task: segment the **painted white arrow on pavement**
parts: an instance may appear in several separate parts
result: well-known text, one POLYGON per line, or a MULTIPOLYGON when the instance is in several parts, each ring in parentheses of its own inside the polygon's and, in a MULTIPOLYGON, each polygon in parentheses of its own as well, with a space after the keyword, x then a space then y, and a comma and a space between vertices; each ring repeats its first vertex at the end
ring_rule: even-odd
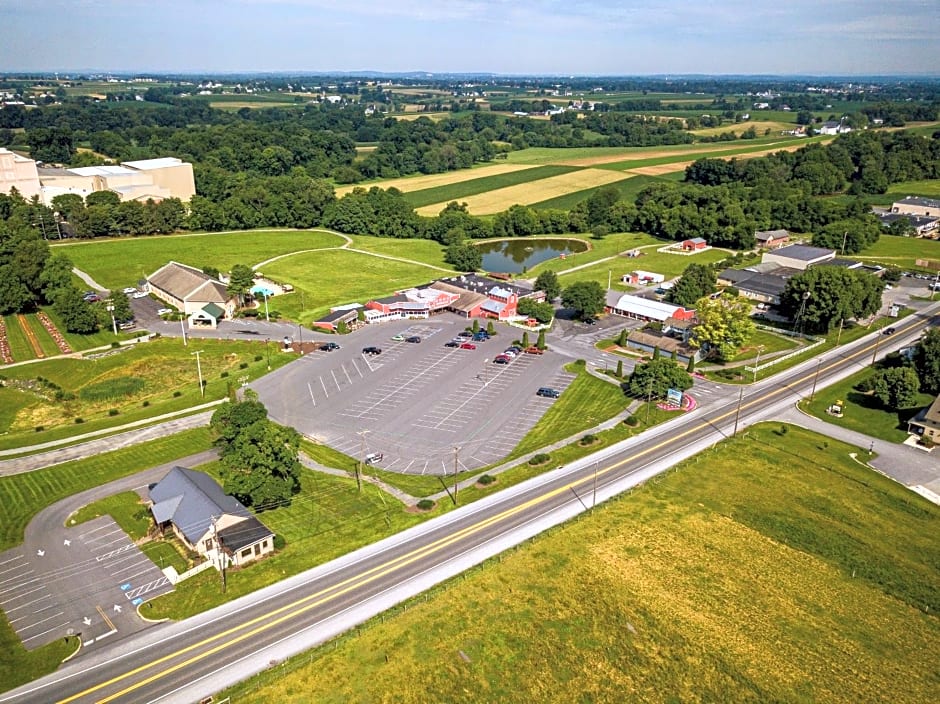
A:
POLYGON ((37 550, 37 556, 42 557, 43 557, 45 553, 44 551, 40 549, 41 550, 37 550))
POLYGON ((122 611, 122 607, 119 605, 115 604, 114 607, 114 611, 119 613, 122 611))
POLYGON ((66 546, 70 546, 71 542, 69 539, 65 539, 63 544, 66 546))
POLYGON ((92 620, 88 617, 84 617, 86 618, 83 618, 83 622, 86 626, 91 625, 92 620))

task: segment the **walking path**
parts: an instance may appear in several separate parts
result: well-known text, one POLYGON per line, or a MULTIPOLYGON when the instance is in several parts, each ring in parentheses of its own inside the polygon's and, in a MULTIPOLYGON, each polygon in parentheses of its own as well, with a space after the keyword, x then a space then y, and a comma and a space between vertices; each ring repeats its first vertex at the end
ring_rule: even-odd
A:
POLYGON ((110 295, 110 290, 104 287, 92 278, 90 275, 74 266, 72 269, 72 273, 79 277, 84 282, 92 288, 106 295, 110 295))

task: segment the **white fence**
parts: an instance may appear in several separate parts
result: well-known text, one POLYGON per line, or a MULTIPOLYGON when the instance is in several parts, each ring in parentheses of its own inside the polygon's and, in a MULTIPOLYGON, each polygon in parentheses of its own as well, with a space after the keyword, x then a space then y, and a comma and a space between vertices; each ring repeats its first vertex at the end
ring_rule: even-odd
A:
POLYGON ((178 574, 172 566, 164 568, 163 572, 172 584, 176 584, 204 571, 209 568, 214 566, 212 560, 206 560, 181 574, 178 574))

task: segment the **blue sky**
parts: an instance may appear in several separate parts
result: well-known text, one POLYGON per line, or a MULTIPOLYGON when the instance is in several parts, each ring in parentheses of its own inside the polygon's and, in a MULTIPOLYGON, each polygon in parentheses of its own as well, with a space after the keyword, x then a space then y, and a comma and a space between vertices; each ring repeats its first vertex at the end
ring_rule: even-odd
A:
POLYGON ((669 0, 211 0, 0 0, 0 71, 98 70, 208 73, 234 71, 350 71, 354 70, 565 74, 764 73, 791 74, 940 74, 940 9, 936 0, 719 0, 712 2, 669 0))

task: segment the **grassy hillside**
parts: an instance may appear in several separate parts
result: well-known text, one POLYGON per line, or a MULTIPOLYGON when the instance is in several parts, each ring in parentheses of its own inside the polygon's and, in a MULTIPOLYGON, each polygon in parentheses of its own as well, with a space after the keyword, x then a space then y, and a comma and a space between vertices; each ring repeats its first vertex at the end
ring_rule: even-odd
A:
POLYGON ((938 578, 940 509, 852 460, 849 447, 799 429, 765 425, 685 463, 681 469, 443 588, 399 613, 304 658, 292 675, 287 666, 236 691, 237 702, 476 702, 480 701, 595 702, 885 702, 933 702, 940 688, 935 656, 940 630, 940 582, 938 578))

